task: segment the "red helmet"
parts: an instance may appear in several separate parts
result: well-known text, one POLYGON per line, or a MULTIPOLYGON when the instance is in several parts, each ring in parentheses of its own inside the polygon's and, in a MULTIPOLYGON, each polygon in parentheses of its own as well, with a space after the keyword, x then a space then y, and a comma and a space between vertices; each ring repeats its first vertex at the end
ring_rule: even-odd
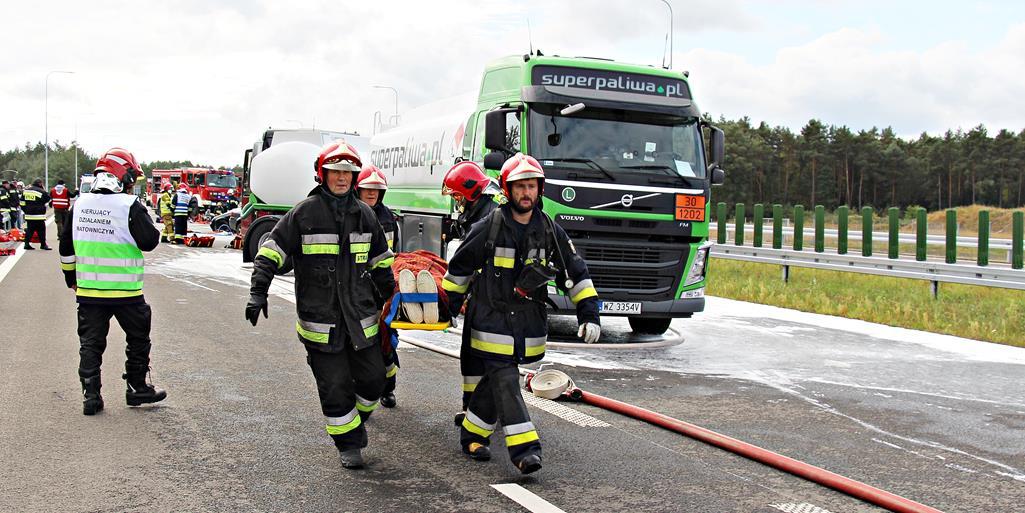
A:
POLYGON ((316 182, 323 183, 325 169, 333 170, 348 171, 355 173, 359 172, 362 164, 361 160, 355 148, 342 140, 338 140, 324 146, 321 150, 315 162, 316 182))
POLYGON ((96 173, 102 172, 106 172, 110 173, 120 180, 123 186, 130 187, 133 185, 137 177, 143 176, 143 172, 132 153, 122 148, 115 147, 110 149, 99 158, 95 167, 96 173))
POLYGON ((357 189, 362 188, 371 189, 388 190, 387 180, 383 172, 376 166, 370 164, 363 167, 357 178, 356 185, 357 189))
POLYGON ((479 165, 471 161, 464 161, 456 164, 447 172, 443 180, 442 193, 446 195, 460 195, 468 201, 472 202, 478 200, 491 182, 479 165))
POLYGON ((537 160, 530 156, 521 153, 517 153, 503 164, 500 177, 500 183, 503 191, 507 198, 511 198, 509 182, 533 178, 538 178, 539 195, 543 193, 543 189, 545 178, 544 172, 537 160))
POLYGON ((173 187, 171 183, 167 182, 165 182, 162 187, 163 192, 172 191, 173 187))

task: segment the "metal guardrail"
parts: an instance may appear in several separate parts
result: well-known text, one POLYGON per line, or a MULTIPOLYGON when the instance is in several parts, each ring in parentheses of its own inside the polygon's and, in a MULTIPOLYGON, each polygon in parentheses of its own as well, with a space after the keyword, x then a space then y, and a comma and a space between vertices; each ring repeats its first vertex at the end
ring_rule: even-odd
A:
MULTIPOLYGON (((1007 251, 1012 251, 1012 239, 990 239, 989 241, 989 248, 1007 251)), ((974 237, 964 237, 958 236, 956 240, 957 247, 972 248, 978 248, 978 239, 974 237)), ((913 245, 917 243, 917 235, 913 233, 902 232, 898 234, 900 244, 913 245)), ((926 242, 930 245, 945 245, 947 241, 945 235, 927 235, 926 242)), ((839 229, 823 229, 824 236, 829 239, 839 239, 839 229)), ((874 242, 887 243, 890 237, 886 234, 874 233, 872 238, 874 242)), ((763 225, 763 236, 772 234, 771 217, 763 225)), ((782 232, 785 237, 792 238, 794 233, 793 226, 782 226, 782 232)), ((848 233, 849 241, 862 241, 861 231, 848 233)), ((735 239, 734 233, 735 227, 728 224, 726 229, 727 239, 735 239)), ((710 238, 717 234, 717 228, 714 224, 710 224, 710 238)), ((745 226, 744 230, 747 235, 753 236, 754 228, 750 226, 745 226)))
POLYGON ((711 251, 711 257, 779 265, 783 266, 783 280, 789 280, 789 266, 848 272, 854 272, 893 277, 924 280, 932 282, 934 295, 938 294, 938 284, 942 282, 1025 290, 1025 271, 1004 267, 949 264, 939 261, 924 261, 904 260, 846 254, 820 253, 809 251, 738 246, 726 244, 715 244, 711 251))

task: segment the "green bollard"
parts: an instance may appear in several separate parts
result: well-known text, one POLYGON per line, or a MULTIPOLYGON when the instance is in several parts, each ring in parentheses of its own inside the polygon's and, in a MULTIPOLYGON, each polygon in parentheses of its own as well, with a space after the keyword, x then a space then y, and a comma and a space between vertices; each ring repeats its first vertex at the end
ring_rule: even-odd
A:
POLYGON ((916 242, 916 261, 927 261, 927 212, 925 208, 919 208, 916 214, 917 219, 916 242))
POLYGON ((1012 269, 1023 269, 1023 232, 1025 232, 1025 213, 1020 211, 1013 213, 1012 230, 1012 269))
POLYGON ((783 240, 782 231, 782 206, 779 204, 774 204, 772 208, 773 224, 773 228, 772 247, 775 249, 781 249, 783 240))
POLYGON ((989 258, 990 221, 988 211, 979 211, 979 222, 977 244, 977 266, 987 266, 989 258))
POLYGON ((893 259, 899 258, 899 208, 895 207, 890 207, 888 210, 889 236, 888 245, 888 258, 893 259))
POLYGON ((803 239, 804 217, 804 208, 801 204, 794 207, 794 230, 793 249, 797 251, 803 251, 803 239))
POLYGON ((945 262, 951 264, 956 263, 957 257, 957 217, 956 210, 950 209, 946 211, 946 251, 945 262))
POLYGON ((717 244, 723 244, 726 242, 726 203, 720 201, 717 205, 717 244))
POLYGON ((862 255, 868 257, 872 256, 873 216, 873 211, 872 207, 862 207, 862 255))
POLYGON ((763 243, 764 205, 759 203, 754 205, 753 217, 754 229, 753 243, 755 247, 762 247, 763 243))
POLYGON ((815 252, 822 253, 824 250, 824 206, 820 205, 815 205, 815 252))
POLYGON ((744 244, 745 230, 745 205, 742 203, 737 203, 735 213, 736 217, 735 224, 735 246, 741 246, 744 244))
POLYGON ((838 254, 847 254, 848 250, 848 224, 849 208, 846 206, 842 206, 837 209, 838 223, 838 254))

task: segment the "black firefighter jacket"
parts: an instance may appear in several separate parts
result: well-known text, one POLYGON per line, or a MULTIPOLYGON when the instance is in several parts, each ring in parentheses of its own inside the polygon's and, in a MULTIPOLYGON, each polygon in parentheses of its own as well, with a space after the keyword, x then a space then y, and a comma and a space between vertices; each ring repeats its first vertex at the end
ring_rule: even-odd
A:
POLYGON ((578 322, 599 323, 599 301, 584 261, 580 258, 565 231, 553 222, 546 231, 545 224, 551 222, 540 209, 535 210, 528 225, 517 227, 507 203, 490 214, 501 218, 502 226, 495 239, 493 249, 489 252, 487 242, 492 221, 490 216, 475 224, 450 261, 442 286, 447 292, 453 317, 459 313, 467 291, 472 294, 465 317, 463 344, 475 354, 485 358, 528 363, 543 359, 547 337, 546 286, 542 285, 525 298, 513 292, 517 281, 526 265, 536 261, 546 263, 550 260, 559 271, 555 279, 556 284, 576 305, 578 322), (561 262, 554 245, 557 241, 565 262, 561 262), (567 287, 567 277, 571 284, 567 287))
POLYGON ((341 352, 347 339, 357 351, 378 344, 378 319, 380 308, 395 288, 391 267, 395 255, 389 250, 380 224, 369 206, 351 197, 346 201, 340 201, 320 186, 279 220, 255 258, 250 292, 257 295, 266 295, 275 272, 290 257, 294 263, 296 300, 298 319, 296 328, 299 340, 311 348, 326 352, 341 352))

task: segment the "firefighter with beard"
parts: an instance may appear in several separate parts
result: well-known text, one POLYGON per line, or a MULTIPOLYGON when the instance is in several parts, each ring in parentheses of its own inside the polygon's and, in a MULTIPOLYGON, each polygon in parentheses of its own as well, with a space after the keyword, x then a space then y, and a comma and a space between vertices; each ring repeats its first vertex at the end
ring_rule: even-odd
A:
POLYGON ((385 379, 385 369, 379 344, 378 321, 381 308, 395 288, 391 268, 394 258, 374 211, 356 198, 353 186, 361 165, 360 157, 351 145, 339 140, 324 146, 314 162, 318 187, 279 220, 260 249, 254 261, 250 299, 246 307, 246 318, 255 326, 261 311, 267 317, 267 294, 274 275, 290 261, 294 264, 298 338, 305 346, 308 363, 315 378, 328 433, 338 449, 342 466, 348 469, 362 468, 365 464, 360 450, 369 443, 363 422, 378 406, 385 379))
POLYGON ((495 196, 496 192, 491 180, 477 164, 471 161, 464 161, 456 164, 447 172, 443 180, 442 194, 451 196, 455 202, 459 215, 447 234, 447 239, 463 239, 469 232, 472 225, 487 216, 499 206, 495 196))
MULTIPOLYGON (((379 168, 371 164, 363 167, 356 181, 356 189, 360 200, 371 207, 382 227, 389 248, 394 252, 397 239, 397 224, 393 212, 382 202, 388 187, 385 175, 379 168)), ((394 408, 397 404, 394 392, 396 385, 396 378, 398 367, 398 359, 394 347, 387 351, 382 344, 384 362, 386 369, 386 382, 380 401, 381 405, 387 408, 394 408)))
POLYGON ((503 164, 500 184, 509 201, 473 227, 450 261, 442 287, 447 291, 454 325, 467 292, 472 292, 467 306, 462 336, 461 358, 469 363, 461 365, 464 381, 472 391, 461 422, 460 437, 463 452, 476 460, 490 460, 489 441, 498 424, 502 425, 510 458, 521 473, 528 474, 541 469, 541 446, 538 434, 520 393, 518 365, 539 361, 544 357, 547 335, 546 284, 553 280, 576 306, 579 337, 592 344, 600 337, 599 302, 585 263, 577 254, 566 232, 541 210, 540 205, 544 183, 543 169, 534 158, 517 153, 503 164), (480 275, 471 280, 479 268, 480 275))

